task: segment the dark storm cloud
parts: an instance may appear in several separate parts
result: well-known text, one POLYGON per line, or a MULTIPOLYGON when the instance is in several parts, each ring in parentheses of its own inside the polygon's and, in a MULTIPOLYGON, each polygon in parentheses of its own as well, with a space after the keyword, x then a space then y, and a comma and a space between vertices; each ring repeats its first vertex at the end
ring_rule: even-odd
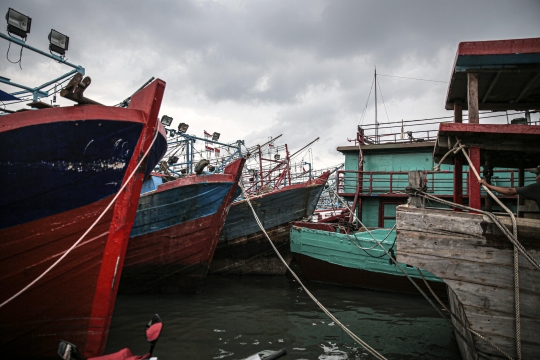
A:
MULTIPOLYGON (((322 133, 333 144, 352 132, 364 108, 372 82, 374 66, 382 74, 448 81, 457 46, 460 41, 536 37, 540 32, 540 0, 429 1, 425 0, 395 1, 293 1, 289 0, 261 1, 50 1, 2 2, 1 12, 10 6, 34 18, 29 43, 43 49, 48 47, 47 34, 53 28, 70 36, 69 61, 82 64, 95 81, 89 91, 106 103, 121 100, 151 76, 161 77, 168 82, 164 107, 172 106, 213 118, 236 119, 234 124, 227 120, 230 125, 245 132, 234 137, 253 141, 288 131, 296 142, 305 143, 322 133), (252 124, 257 109, 266 123, 252 124)), ((443 107, 447 84, 413 81, 380 76, 379 81, 386 108, 379 113, 392 119, 413 118, 431 112, 434 117, 446 114, 443 107)), ((25 51, 23 55, 23 71, 5 61, 0 63, 0 73, 40 82, 51 78, 50 74, 65 72, 65 68, 25 51)), ((0 51, 8 50, 5 42, 0 45, 0 51)), ((12 48, 11 59, 18 54, 12 48)))

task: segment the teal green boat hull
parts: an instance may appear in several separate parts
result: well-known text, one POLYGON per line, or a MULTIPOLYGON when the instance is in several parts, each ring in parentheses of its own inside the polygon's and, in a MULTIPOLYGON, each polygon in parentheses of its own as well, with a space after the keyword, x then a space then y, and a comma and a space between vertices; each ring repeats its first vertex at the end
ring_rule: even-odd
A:
MULTIPOLYGON (((308 280, 333 284, 396 292, 420 294, 417 289, 403 273, 389 258, 372 237, 366 231, 350 235, 333 231, 319 230, 323 228, 331 229, 331 225, 297 223, 291 229, 290 238, 291 250, 304 275, 308 280), (320 229, 307 228, 305 226, 318 227, 320 229)), ((395 241, 396 233, 387 229, 377 229, 370 232, 383 246, 389 253, 391 248, 396 253, 395 241)), ((431 273, 421 269, 422 274, 436 294, 441 297, 446 297, 446 286, 442 280, 431 273)), ((416 267, 412 267, 405 264, 399 263, 406 272, 425 292, 429 293, 416 267)))

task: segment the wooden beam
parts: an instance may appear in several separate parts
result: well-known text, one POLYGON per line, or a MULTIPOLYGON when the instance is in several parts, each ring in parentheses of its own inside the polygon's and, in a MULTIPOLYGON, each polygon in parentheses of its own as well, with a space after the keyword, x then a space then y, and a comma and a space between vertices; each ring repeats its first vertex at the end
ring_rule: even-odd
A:
POLYGON ((462 113, 463 109, 462 102, 461 100, 456 100, 454 103, 454 122, 457 123, 462 123, 462 113))
POLYGON ((495 76, 493 80, 492 80, 488 89, 484 95, 482 99, 481 103, 485 103, 485 102, 494 86, 498 80, 501 73, 501 71, 498 71, 495 76))
POLYGON ((536 72, 538 73, 532 78, 531 78, 522 90, 518 96, 515 101, 515 103, 518 103, 526 92, 534 83, 540 76, 540 72, 536 72))
POLYGON ((478 94, 478 73, 467 73, 467 84, 468 106, 468 115, 470 124, 479 124, 479 110, 478 103, 479 105, 478 94))
MULTIPOLYGON (((529 101, 527 102, 523 102, 517 103, 515 102, 511 103, 507 102, 491 103, 480 103, 478 107, 480 111, 482 110, 505 111, 503 110, 514 111, 512 110, 518 111, 533 110, 540 109, 540 101, 529 101)), ((445 110, 454 110, 454 102, 445 104, 445 110)), ((463 110, 468 110, 467 103, 463 103, 463 110)))

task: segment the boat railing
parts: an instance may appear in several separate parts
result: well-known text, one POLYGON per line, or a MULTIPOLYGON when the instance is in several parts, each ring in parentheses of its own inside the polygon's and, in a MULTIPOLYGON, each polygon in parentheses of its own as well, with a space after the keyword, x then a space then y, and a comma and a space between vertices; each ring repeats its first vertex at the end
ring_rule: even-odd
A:
MULTIPOLYGON (((367 171, 341 170, 337 172, 337 193, 341 196, 354 197, 359 186, 359 196, 379 196, 406 197, 405 190, 408 184, 408 171, 367 171)), ((454 190, 454 175, 453 170, 432 171, 424 170, 423 172, 427 187, 427 192, 439 196, 453 196, 454 190)), ((504 169, 495 169, 491 181, 493 185, 505 187, 518 187, 518 170, 504 169)), ((464 169, 463 174, 462 187, 466 198, 469 193, 469 171, 464 169)), ((534 177, 530 174, 525 174, 525 184, 534 182, 534 177)))
MULTIPOLYGON (((355 139, 348 139, 356 145, 371 145, 387 143, 406 143, 435 141, 438 133, 439 125, 446 122, 453 122, 453 116, 440 117, 424 119, 408 120, 358 126, 357 135, 355 139)), ((487 112, 481 113, 480 119, 481 123, 501 123, 501 117, 509 124, 519 124, 536 126, 540 125, 540 121, 528 121, 524 118, 512 119, 509 117, 522 116, 526 113, 522 111, 517 111, 512 113, 502 112, 487 112)), ((465 124, 468 121, 464 119, 465 124)))

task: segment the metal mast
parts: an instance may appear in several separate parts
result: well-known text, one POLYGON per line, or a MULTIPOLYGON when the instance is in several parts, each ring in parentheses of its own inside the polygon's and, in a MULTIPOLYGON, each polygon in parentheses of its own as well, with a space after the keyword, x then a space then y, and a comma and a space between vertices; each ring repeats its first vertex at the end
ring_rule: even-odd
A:
POLYGON ((379 139, 378 128, 379 127, 377 115, 377 79, 376 66, 375 68, 374 76, 375 94, 375 139, 376 143, 379 143, 379 139))

